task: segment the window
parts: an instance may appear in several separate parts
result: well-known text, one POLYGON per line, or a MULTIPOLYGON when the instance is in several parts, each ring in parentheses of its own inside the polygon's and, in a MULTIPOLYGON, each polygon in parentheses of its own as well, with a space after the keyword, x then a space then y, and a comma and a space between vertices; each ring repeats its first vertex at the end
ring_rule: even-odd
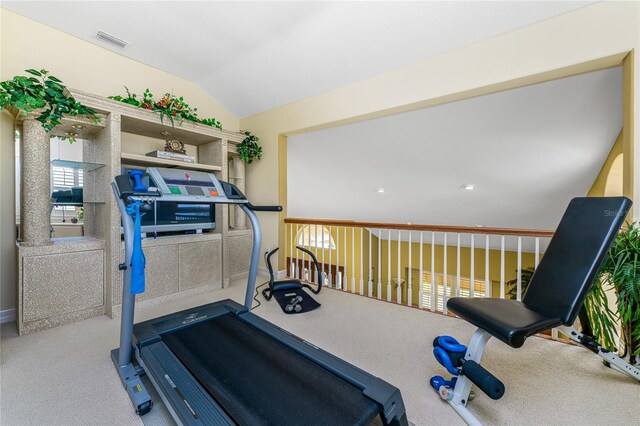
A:
MULTIPOLYGON (((83 170, 68 167, 52 166, 51 169, 51 177, 52 187, 54 191, 56 190, 69 189, 73 187, 83 187, 83 170)), ((53 213, 61 213, 67 211, 74 212, 76 208, 75 206, 59 206, 54 206, 53 213)))
POLYGON ((318 225, 304 225, 298 232, 296 241, 296 245, 304 247, 322 248, 334 250, 336 246, 329 230, 326 226, 318 225))
MULTIPOLYGON (((471 297, 471 279, 464 277, 460 277, 460 285, 455 287, 456 277, 447 274, 447 298, 458 296, 463 297, 471 297)), ((432 301, 432 284, 431 272, 423 272, 423 305, 426 309, 430 309, 432 301)), ((436 282, 436 311, 443 312, 443 301, 445 292, 444 285, 444 279, 443 274, 435 274, 436 282)), ((485 297, 486 284, 484 280, 474 280, 474 291, 473 297, 485 297)))

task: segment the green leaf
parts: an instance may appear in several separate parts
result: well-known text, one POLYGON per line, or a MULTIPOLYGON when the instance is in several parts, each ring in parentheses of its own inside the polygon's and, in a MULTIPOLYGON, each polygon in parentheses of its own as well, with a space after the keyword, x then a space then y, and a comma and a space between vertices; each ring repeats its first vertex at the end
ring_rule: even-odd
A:
POLYGON ((30 74, 38 76, 42 76, 42 73, 33 69, 29 69, 24 71, 30 74))

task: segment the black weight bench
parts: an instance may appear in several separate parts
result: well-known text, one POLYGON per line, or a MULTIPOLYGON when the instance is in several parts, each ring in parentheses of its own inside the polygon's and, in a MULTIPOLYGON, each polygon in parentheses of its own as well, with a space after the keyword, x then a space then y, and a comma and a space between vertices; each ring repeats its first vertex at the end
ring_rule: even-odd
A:
MULTIPOLYGON (((589 336, 584 335, 572 328, 604 259, 622 224, 632 203, 626 197, 607 197, 603 198, 574 198, 570 203, 553 237, 528 286, 522 301, 485 298, 466 298, 456 297, 448 300, 447 308, 461 318, 478 327, 460 364, 470 361, 479 365, 486 342, 493 336, 514 348, 520 348, 529 336, 557 327, 571 339, 597 353, 619 370, 640 381, 640 371, 601 347, 589 336)), ((463 367, 453 387, 448 392, 446 388, 440 394, 468 424, 480 424, 466 407, 473 380, 465 376, 463 367)), ((501 383, 482 368, 487 383, 501 383)), ((483 384, 474 381, 481 389, 483 384)))

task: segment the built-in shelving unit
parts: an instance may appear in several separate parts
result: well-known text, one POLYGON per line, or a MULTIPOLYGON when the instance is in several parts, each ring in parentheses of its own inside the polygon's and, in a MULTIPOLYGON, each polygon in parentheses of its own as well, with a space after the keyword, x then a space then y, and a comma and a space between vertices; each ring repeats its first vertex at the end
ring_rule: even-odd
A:
MULTIPOLYGON (((124 260, 119 212, 112 192, 111 183, 121 172, 123 165, 173 167, 210 172, 223 181, 232 180, 244 192, 244 162, 240 161, 235 146, 245 138, 242 134, 187 121, 172 123, 153 112, 84 92, 70 90, 69 94, 79 102, 97 111, 100 117, 99 123, 75 117, 65 117, 51 134, 82 139, 82 161, 50 160, 49 136, 34 116, 18 118, 17 123, 25 156, 21 157, 22 165, 20 240, 18 247, 18 329, 21 334, 39 330, 97 315, 118 316, 122 297, 122 271, 117 268, 124 260), (51 166, 72 168, 83 172, 83 203, 60 203, 55 205, 84 207, 84 238, 51 238, 50 227, 51 196, 50 175, 51 166), (182 142, 198 164, 147 156, 143 153, 163 148, 167 135, 182 142)), ((212 233, 183 235, 144 240, 147 263, 147 290, 136 298, 140 302, 167 302, 228 285, 230 280, 246 274, 251 250, 251 232, 241 210, 232 207, 219 205, 215 207, 216 227, 212 233)))
POLYGON ((205 171, 221 171, 223 167, 216 165, 203 164, 186 162, 175 160, 165 159, 136 154, 122 152, 121 155, 121 159, 123 163, 150 167, 150 166, 173 167, 177 167, 185 169, 205 171))

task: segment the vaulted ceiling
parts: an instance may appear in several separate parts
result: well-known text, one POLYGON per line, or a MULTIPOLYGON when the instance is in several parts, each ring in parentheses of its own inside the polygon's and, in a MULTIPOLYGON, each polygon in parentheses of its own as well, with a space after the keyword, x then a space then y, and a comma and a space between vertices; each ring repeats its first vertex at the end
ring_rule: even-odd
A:
POLYGON ((2 6, 46 24, 145 63, 195 82, 238 116, 242 118, 342 86, 556 16, 592 3, 563 1, 509 2, 470 1, 464 2, 223 2, 191 2, 187 1, 123 2, 3 1, 2 6), (123 50, 95 38, 99 28, 131 43, 123 50))
POLYGON ((330 218, 385 222, 473 226, 477 225, 537 229, 555 229, 570 199, 588 193, 622 127, 622 70, 615 68, 385 117, 288 137, 288 215, 294 217, 330 218), (461 188, 466 184, 473 184, 476 188, 471 191, 461 188))

